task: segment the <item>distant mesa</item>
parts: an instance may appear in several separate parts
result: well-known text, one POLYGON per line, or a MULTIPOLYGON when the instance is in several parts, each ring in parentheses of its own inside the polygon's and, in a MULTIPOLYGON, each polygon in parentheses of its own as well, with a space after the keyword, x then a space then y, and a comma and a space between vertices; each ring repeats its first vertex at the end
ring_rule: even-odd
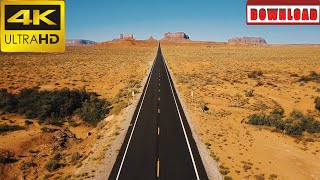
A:
POLYGON ((157 41, 157 39, 156 39, 152 36, 150 36, 149 39, 146 40, 151 41, 157 41))
POLYGON ((161 40, 170 41, 190 41, 190 40, 189 36, 184 33, 185 32, 181 32, 171 33, 169 32, 164 34, 164 38, 161 40))
POLYGON ((74 46, 89 45, 94 45, 97 43, 94 41, 87 40, 77 39, 69 39, 71 40, 66 40, 66 46, 74 46))
POLYGON ((120 37, 117 39, 113 39, 113 41, 117 41, 130 40, 135 40, 134 37, 134 35, 132 34, 120 34, 120 37))
POLYGON ((266 40, 260 37, 243 37, 241 38, 232 38, 228 40, 228 43, 233 44, 243 44, 258 45, 262 45, 267 44, 266 40))

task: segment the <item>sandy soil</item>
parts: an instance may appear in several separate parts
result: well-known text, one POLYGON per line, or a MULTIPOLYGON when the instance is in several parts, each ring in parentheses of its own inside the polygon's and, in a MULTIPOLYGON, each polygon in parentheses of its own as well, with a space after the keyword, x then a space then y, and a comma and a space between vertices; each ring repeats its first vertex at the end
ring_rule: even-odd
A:
POLYGON ((0 118, 0 124, 19 125, 25 128, 22 130, 0 134, 0 150, 10 151, 14 153, 13 161, 9 163, 0 165, 0 179, 81 179, 90 177, 94 177, 94 169, 90 172, 85 171, 74 174, 77 169, 81 169, 84 164, 85 167, 87 161, 97 164, 104 158, 110 148, 111 144, 124 129, 119 127, 123 121, 121 110, 133 102, 130 98, 126 98, 125 92, 129 93, 135 89, 138 96, 140 88, 143 84, 142 80, 146 76, 150 62, 154 57, 156 51, 157 43, 141 42, 132 42, 114 43, 108 43, 98 46, 68 47, 65 53, 50 54, 36 53, 22 53, 16 54, 4 53, 0 53, 1 60, 0 69, 0 88, 5 88, 14 94, 23 88, 27 88, 38 86, 42 89, 50 90, 63 88, 78 89, 85 87, 87 91, 96 92, 113 103, 113 108, 117 111, 112 111, 110 115, 115 114, 114 118, 108 118, 100 123, 96 128, 85 124, 77 119, 78 127, 72 127, 66 122, 62 127, 46 126, 46 127, 57 130, 52 133, 46 133, 41 130, 45 125, 39 125, 37 119, 30 119, 34 123, 30 125, 25 124, 26 117, 13 114, 2 114, 0 118), (59 159, 61 166, 57 171, 49 172, 44 166, 54 158, 59 159), (56 149, 61 147, 59 143, 61 140, 66 142, 66 147, 60 149, 56 149), (119 96, 119 92, 125 95, 119 96), (59 153, 61 157, 55 156, 59 153), (88 132, 92 133, 88 137, 88 132))
POLYGON ((320 179, 320 134, 306 134, 299 138, 294 138, 272 130, 268 128, 253 126, 240 122, 249 115, 258 112, 269 112, 277 106, 283 107, 287 116, 295 109, 320 119, 320 113, 315 108, 314 100, 316 96, 320 96, 319 83, 315 82, 298 82, 299 76, 308 75, 310 71, 320 72, 320 55, 319 46, 259 46, 229 45, 221 43, 205 43, 177 44, 163 43, 162 48, 164 55, 175 77, 178 89, 186 101, 196 131, 200 133, 200 138, 206 145, 213 159, 219 161, 220 172, 229 178, 240 179, 320 179), (263 76, 256 78, 249 78, 247 74, 255 70, 262 70, 263 76), (202 112, 198 105, 202 102, 210 109, 206 112, 202 112), (246 97, 247 89, 254 89, 254 97, 246 97), (194 99, 190 96, 193 90, 194 99))

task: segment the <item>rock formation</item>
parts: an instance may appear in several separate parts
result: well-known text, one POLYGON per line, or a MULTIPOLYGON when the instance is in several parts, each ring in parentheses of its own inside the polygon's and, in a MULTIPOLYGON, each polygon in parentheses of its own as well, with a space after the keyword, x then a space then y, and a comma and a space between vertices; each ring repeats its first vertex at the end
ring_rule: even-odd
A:
POLYGON ((112 40, 112 41, 116 41, 131 40, 135 40, 134 37, 134 35, 132 34, 120 34, 120 37, 112 40))
POLYGON ((133 34, 127 34, 123 35, 125 34, 120 34, 120 40, 135 40, 133 34))
POLYGON ((149 39, 146 40, 151 41, 157 41, 157 39, 156 39, 152 36, 151 35, 149 39))
POLYGON ((88 40, 76 39, 72 39, 70 40, 66 40, 66 46, 75 46, 88 45, 92 45, 97 44, 95 43, 97 42, 88 40))
POLYGON ((228 40, 228 43, 235 44, 247 44, 256 45, 267 44, 266 40, 260 37, 244 37, 240 38, 232 38, 228 40))
POLYGON ((183 32, 171 33, 169 32, 164 34, 164 38, 161 40, 174 41, 186 41, 190 40, 188 35, 187 35, 183 32))

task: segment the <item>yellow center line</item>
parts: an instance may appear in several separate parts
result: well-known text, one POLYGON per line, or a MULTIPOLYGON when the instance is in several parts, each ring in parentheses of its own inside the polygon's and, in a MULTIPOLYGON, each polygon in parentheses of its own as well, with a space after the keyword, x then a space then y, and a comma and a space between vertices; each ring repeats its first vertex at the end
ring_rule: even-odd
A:
POLYGON ((158 109, 158 114, 160 114, 160 109, 158 109))
POLYGON ((158 158, 157 165, 157 176, 159 179, 160 175, 160 160, 158 158))
POLYGON ((160 127, 158 127, 158 135, 160 135, 160 127))
POLYGON ((160 97, 158 97, 158 101, 160 101, 160 97))
POLYGON ((160 89, 157 91, 160 92, 160 89))

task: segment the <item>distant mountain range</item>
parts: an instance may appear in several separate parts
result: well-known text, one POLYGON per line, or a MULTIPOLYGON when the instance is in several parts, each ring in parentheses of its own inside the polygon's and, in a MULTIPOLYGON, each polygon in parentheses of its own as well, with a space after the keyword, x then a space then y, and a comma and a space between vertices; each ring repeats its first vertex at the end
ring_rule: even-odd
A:
POLYGON ((66 40, 66 46, 74 46, 89 45, 94 45, 97 43, 94 41, 79 39, 69 39, 71 40, 66 40))

